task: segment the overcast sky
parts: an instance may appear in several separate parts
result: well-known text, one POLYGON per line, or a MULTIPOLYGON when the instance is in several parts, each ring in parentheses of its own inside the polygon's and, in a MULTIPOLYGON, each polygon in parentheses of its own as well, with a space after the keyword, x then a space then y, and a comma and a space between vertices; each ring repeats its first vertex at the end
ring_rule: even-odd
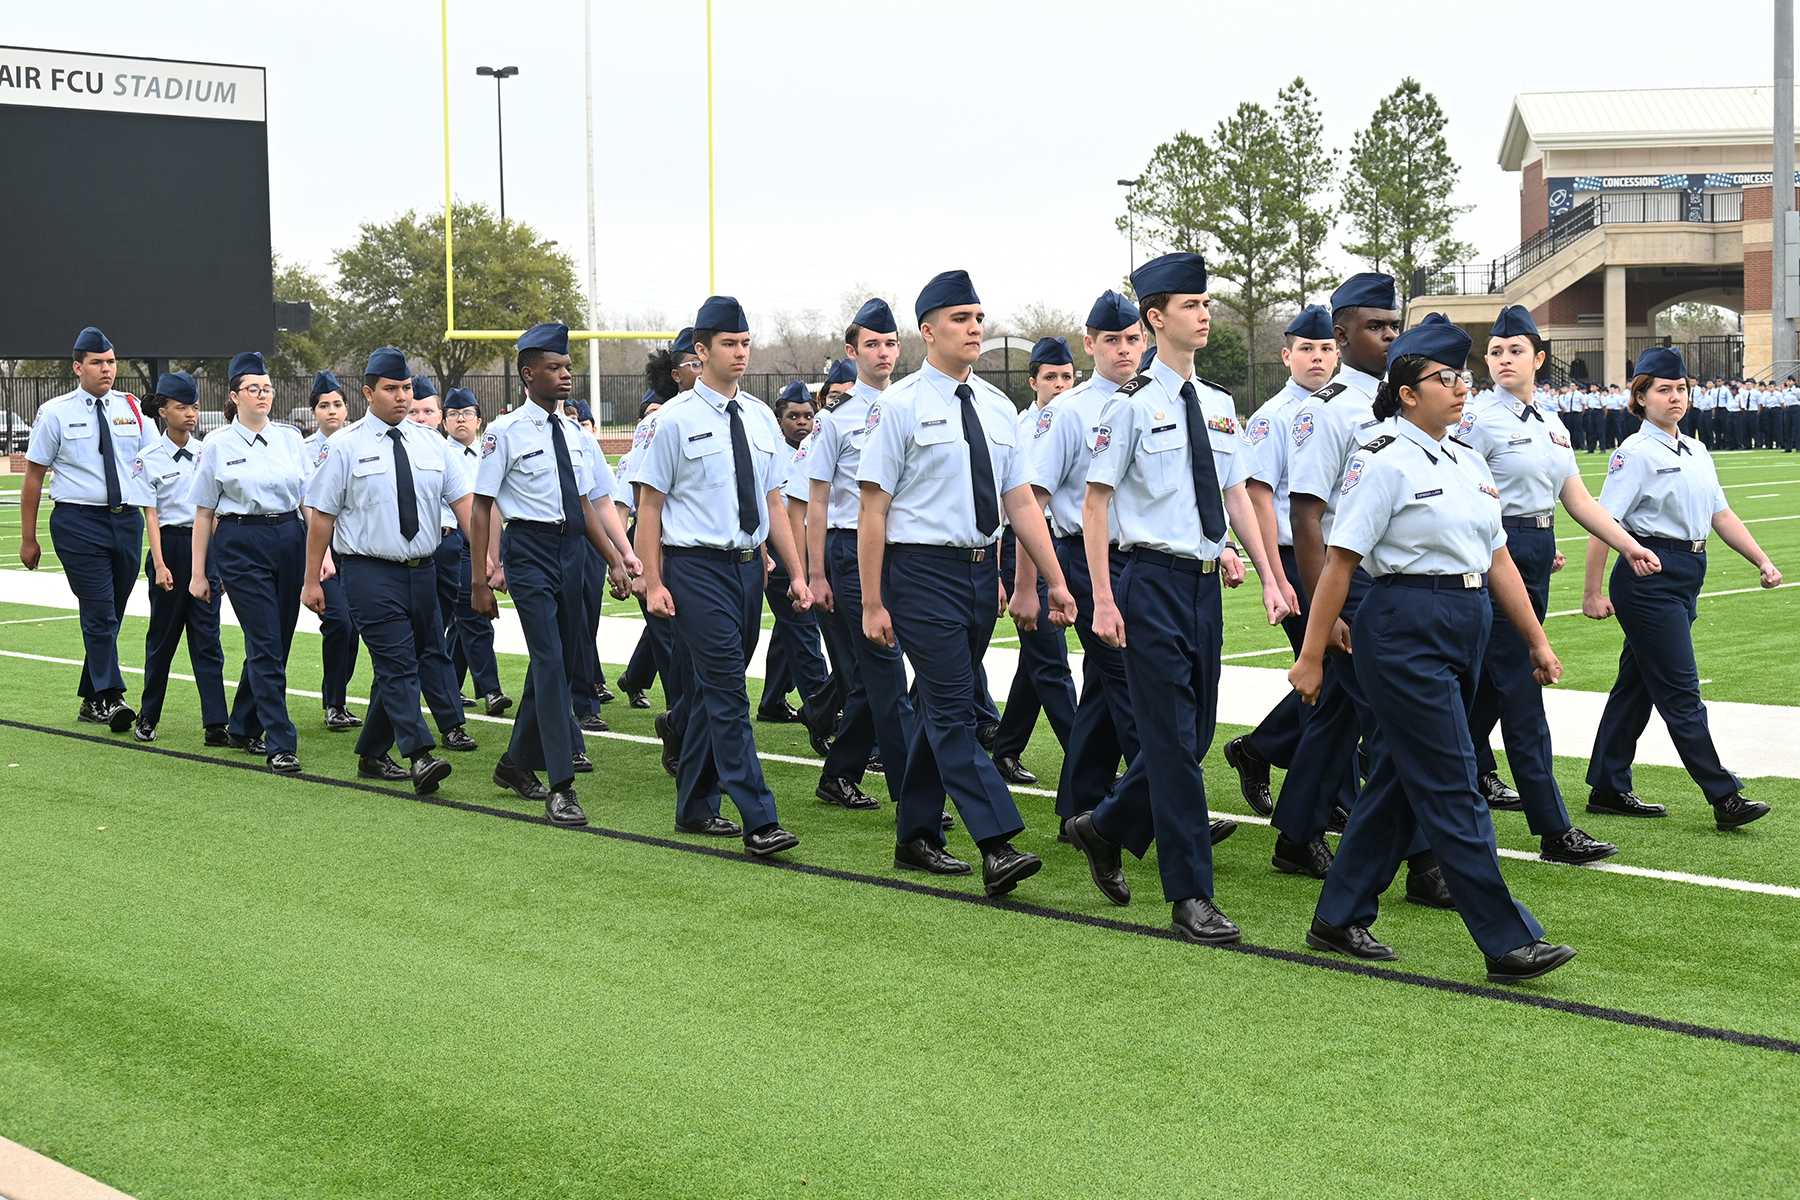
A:
MULTIPOLYGON (((968 268, 989 311, 1002 315, 1039 301, 1079 313, 1127 270, 1128 244, 1113 228, 1124 189, 1157 144, 1182 128, 1206 132, 1243 99, 1273 104, 1277 88, 1301 74, 1321 100, 1331 143, 1344 149, 1384 95, 1411 73, 1445 106, 1450 147, 1464 167, 1457 200, 1475 206, 1458 231, 1487 258, 1519 241, 1517 179, 1495 163, 1512 96, 1523 91, 1769 83, 1771 5, 1718 0, 1703 7, 1652 0, 1633 5, 1433 5, 1429 30, 1408 24, 1414 5, 1315 8, 1170 0, 903 5, 714 0, 718 285, 757 314, 818 309, 835 320, 848 290, 873 289, 907 309, 921 282, 943 268, 968 268)), ((325 0, 269 5, 230 0, 91 0, 76 19, 56 4, 11 7, 4 38, 17 45, 266 66, 275 248, 328 274, 333 251, 353 241, 358 223, 441 207, 445 188, 438 4, 421 0, 325 0)), ((599 296, 607 313, 685 323, 707 291, 705 1, 594 2, 599 296)), ((506 84, 507 211, 568 249, 587 279, 581 0, 449 0, 452 170, 458 197, 496 203, 494 82, 474 75, 478 64, 521 68, 506 84)))

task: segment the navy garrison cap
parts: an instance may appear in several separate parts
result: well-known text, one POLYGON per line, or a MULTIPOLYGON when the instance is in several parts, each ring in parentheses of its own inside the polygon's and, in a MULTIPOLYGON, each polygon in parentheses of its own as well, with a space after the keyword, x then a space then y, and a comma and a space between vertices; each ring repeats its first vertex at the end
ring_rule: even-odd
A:
POLYGON ((423 374, 414 375, 412 381, 414 398, 436 397, 438 393, 430 378, 423 374))
POLYGON ((81 330, 74 342, 73 353, 97 353, 113 350, 113 344, 99 328, 90 326, 81 330))
POLYGON ((712 296, 707 299, 696 316, 694 328, 727 333, 744 333, 749 331, 746 315, 736 298, 728 296, 712 296))
POLYGON ((1101 294, 1090 310, 1086 322, 1088 328, 1102 332, 1120 332, 1130 329, 1141 321, 1141 314, 1137 306, 1129 299, 1109 289, 1101 294))
POLYGON ((441 406, 446 413, 450 411, 464 409, 475 409, 479 415, 479 402, 473 391, 465 387, 457 387, 451 389, 443 395, 441 406))
POLYGON ((1387 361, 1390 367, 1401 357, 1415 355, 1458 369, 1463 369, 1472 346, 1472 338, 1442 313, 1431 313, 1417 326, 1402 333, 1388 348, 1387 361))
POLYGON ((1208 291, 1208 275, 1203 257, 1198 253, 1176 252, 1157 257, 1139 266, 1131 275, 1132 288, 1140 298, 1162 294, 1200 294, 1208 291))
POLYGON ((968 273, 962 270, 952 270, 941 273, 930 280, 921 291, 915 302, 915 319, 922 324, 926 315, 939 308, 956 305, 968 305, 980 303, 968 273))
POLYGON ((1346 307, 1363 307, 1381 310, 1396 311, 1401 307, 1393 276, 1381 273, 1365 272, 1352 275, 1331 295, 1331 307, 1333 312, 1346 307))
POLYGON ((574 401, 573 405, 576 410, 576 418, 579 422, 592 423, 593 419, 590 405, 585 401, 574 401))
POLYGON ((1286 335, 1312 340, 1331 340, 1335 335, 1330 311, 1322 305, 1307 305, 1300 311, 1284 330, 1286 335))
POLYGON ((1138 370, 1140 374, 1147 371, 1155 360, 1157 355, 1157 347, 1151 346, 1145 352, 1141 358, 1138 370))
POLYGON ((695 352, 694 331, 693 327, 687 327, 679 331, 671 347, 673 353, 678 356, 695 352))
POLYGON ((897 332, 897 324, 890 308, 886 301, 880 298, 871 298, 862 305, 854 316, 852 323, 866 330, 879 334, 892 334, 897 332))
POLYGON ((664 402, 654 389, 647 389, 639 401, 639 416, 641 421, 652 405, 659 405, 664 402))
POLYGON ((1028 365, 1072 365, 1073 358, 1066 339, 1062 337, 1043 337, 1036 342, 1030 356, 1028 365))
POLYGON ((158 380, 155 391, 163 399, 189 405, 197 404, 197 387, 192 375, 184 371, 161 374, 158 380))
POLYGON ((1681 351, 1674 347, 1653 346, 1645 350, 1637 359, 1634 374, 1650 376, 1654 378, 1677 380, 1687 378, 1687 373, 1684 358, 1681 351))
POLYGON ((309 396, 316 397, 323 394, 336 392, 341 393, 343 389, 341 384, 332 371, 328 370, 316 371, 309 396))
POLYGON ((784 386, 779 394, 777 404, 793 401, 811 403, 812 396, 807 384, 799 380, 792 380, 784 386))
POLYGON ((381 347, 370 354, 364 374, 397 380, 408 380, 412 377, 404 355, 399 349, 392 347, 381 347))
POLYGON ((258 352, 244 352, 236 355, 229 361, 228 378, 233 379, 245 375, 267 375, 268 371, 262 354, 258 352))
POLYGON ((516 348, 520 352, 538 350, 567 355, 569 351, 568 326, 560 323, 540 323, 527 330, 519 339, 516 348))
MULTIPOLYGON (((828 373, 824 382, 826 386, 853 383, 858 379, 857 367, 853 361, 846 359, 842 359, 835 362, 828 373)), ((875 332, 892 332, 876 330, 875 332)))
POLYGON ((1503 308, 1497 318, 1490 333, 1491 337, 1505 338, 1538 335, 1539 331, 1528 310, 1523 305, 1510 305, 1503 308))

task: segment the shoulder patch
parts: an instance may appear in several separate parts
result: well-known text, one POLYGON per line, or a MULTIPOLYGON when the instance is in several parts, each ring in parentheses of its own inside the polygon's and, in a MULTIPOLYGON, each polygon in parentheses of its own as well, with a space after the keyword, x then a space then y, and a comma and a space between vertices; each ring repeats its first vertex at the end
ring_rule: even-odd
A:
POLYGON ((1151 382, 1151 377, 1146 374, 1140 374, 1120 386, 1115 394, 1132 395, 1141 390, 1151 382))
POLYGON ((1268 418, 1259 416, 1252 419, 1249 423, 1246 431, 1251 445, 1257 445, 1267 439, 1271 429, 1271 423, 1268 418))
POLYGON ((497 449, 497 435, 491 432, 484 435, 481 444, 481 455, 484 459, 494 453, 497 449))
POLYGON ((1333 381, 1312 394, 1312 398, 1328 402, 1346 390, 1346 384, 1333 381))
POLYGON ((1107 425, 1100 425, 1095 427, 1094 432, 1095 436, 1092 453, 1095 457, 1102 453, 1110 446, 1112 428, 1107 425))
POLYGON ((881 410, 879 402, 874 402, 870 404, 869 410, 861 431, 865 434, 872 432, 878 427, 881 417, 881 410))
POLYGON ((1456 428, 1456 435, 1460 437, 1471 431, 1475 423, 1476 415, 1472 410, 1466 409, 1456 428))
POLYGON ((1363 445, 1362 449, 1369 453, 1377 453, 1394 443, 1397 439, 1395 435, 1384 434, 1363 445))
POLYGON ((141 458, 133 460, 131 473, 133 479, 141 478, 145 471, 145 466, 141 458))
POLYGON ((1363 457, 1359 456, 1352 459, 1348 466, 1339 494, 1346 494, 1360 481, 1366 466, 1366 461, 1363 457))
POLYGON ((329 456, 329 442, 323 442, 320 446, 314 462, 315 469, 323 465, 327 460, 329 456))
POLYGON ((1614 452, 1608 464, 1608 475, 1615 474, 1622 469, 1626 462, 1626 458, 1622 448, 1614 452))
POLYGON ((1039 410, 1034 429, 1034 439, 1043 437, 1051 428, 1055 414, 1055 409, 1051 407, 1044 407, 1039 410))
POLYGON ((1313 414, 1309 411, 1302 411, 1296 418, 1292 427, 1293 440, 1296 447, 1300 446, 1313 434, 1315 427, 1313 414))

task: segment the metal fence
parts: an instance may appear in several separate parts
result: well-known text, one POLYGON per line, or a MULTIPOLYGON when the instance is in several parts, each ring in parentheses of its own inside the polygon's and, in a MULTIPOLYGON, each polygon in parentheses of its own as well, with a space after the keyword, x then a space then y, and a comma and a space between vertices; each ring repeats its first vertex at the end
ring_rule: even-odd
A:
MULTIPOLYGON (((1682 352, 1690 375, 1702 379, 1741 377, 1743 358, 1743 339, 1741 335, 1717 335, 1679 342, 1667 337, 1638 336, 1627 339, 1625 359, 1610 376, 1621 381, 1628 378, 1638 356, 1652 346, 1670 345, 1682 352)), ((1603 338, 1566 338, 1547 341, 1546 374, 1557 384, 1569 382, 1598 382, 1608 377, 1604 357, 1605 347, 1603 338)))

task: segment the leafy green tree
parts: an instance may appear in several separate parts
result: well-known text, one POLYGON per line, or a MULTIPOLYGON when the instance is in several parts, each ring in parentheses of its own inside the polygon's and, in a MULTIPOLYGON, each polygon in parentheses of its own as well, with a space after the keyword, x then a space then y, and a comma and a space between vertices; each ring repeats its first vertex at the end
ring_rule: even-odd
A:
POLYGON ((1183 130, 1156 148, 1137 185, 1127 195, 1127 213, 1115 222, 1121 233, 1127 232, 1162 252, 1204 252, 1206 245, 1206 187, 1214 169, 1212 149, 1204 140, 1183 130))
POLYGON ((1322 119, 1316 100, 1302 77, 1296 77, 1277 97, 1277 128, 1283 157, 1279 177, 1283 188, 1291 236, 1285 263, 1296 299, 1304 305, 1327 278, 1323 256, 1337 213, 1326 200, 1338 168, 1340 152, 1325 145, 1322 119))
POLYGON ((306 332, 277 330, 275 352, 269 363, 273 373, 279 375, 306 375, 337 362, 337 326, 334 297, 322 278, 299 264, 282 262, 278 253, 273 260, 274 282, 274 299, 278 302, 308 302, 311 306, 311 330, 306 332))
POLYGON ((1368 127, 1354 135, 1349 157, 1349 169, 1343 192, 1343 207, 1356 241, 1344 244, 1344 251, 1397 278, 1404 302, 1410 300, 1415 271, 1433 273, 1472 256, 1472 248, 1454 238, 1455 218, 1473 208, 1449 203, 1461 170, 1448 151, 1443 131, 1448 121, 1435 97, 1409 76, 1379 105, 1368 127))
MULTIPOLYGON (((1257 323, 1270 306, 1292 297, 1281 285, 1287 266, 1292 238, 1289 182, 1283 177, 1284 151, 1280 130, 1270 113, 1259 104, 1243 102, 1232 116, 1218 124, 1213 139, 1212 169, 1202 189, 1206 229, 1217 250, 1208 262, 1210 275, 1236 285, 1234 289, 1213 289, 1215 301, 1233 314, 1244 331, 1241 346, 1248 347, 1257 323)), ((1247 387, 1256 390, 1256 357, 1246 354, 1247 387)))
MULTIPOLYGON (((1232 391, 1234 398, 1246 399, 1252 408, 1257 402, 1250 392, 1249 364, 1250 358, 1244 336, 1234 325, 1216 323, 1212 326, 1207 345, 1195 353, 1195 369, 1197 374, 1232 391)), ((1241 402, 1240 411, 1250 411, 1241 402)))
MULTIPOLYGON (((510 341, 446 340, 443 216, 435 213, 423 219, 411 210, 384 224, 364 223, 357 244, 336 253, 342 354, 351 361, 387 344, 425 361, 442 390, 457 386, 470 370, 510 354, 510 341)), ((457 329, 521 329, 542 321, 559 320, 578 327, 586 308, 572 258, 523 222, 498 220, 486 205, 458 203, 454 206, 457 329)), ((572 343, 578 370, 585 364, 586 346, 572 343)))

